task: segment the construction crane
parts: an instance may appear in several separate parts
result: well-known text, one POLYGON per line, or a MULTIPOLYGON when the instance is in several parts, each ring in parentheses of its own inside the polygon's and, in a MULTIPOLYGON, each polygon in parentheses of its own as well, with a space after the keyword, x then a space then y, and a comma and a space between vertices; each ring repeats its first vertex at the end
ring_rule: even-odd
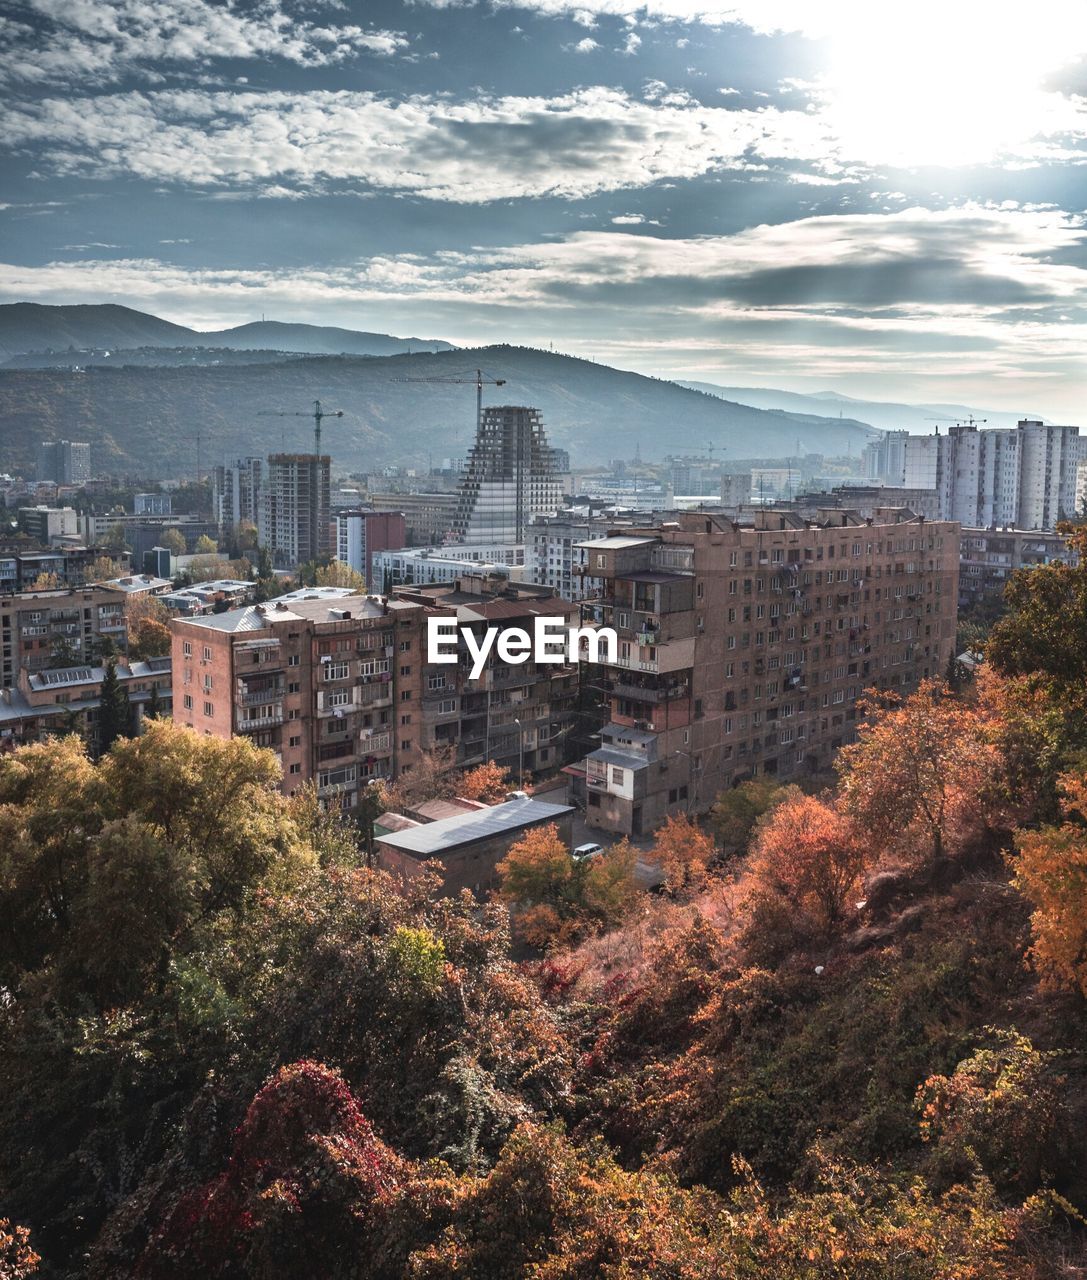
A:
MULTIPOLYGON (((709 455, 709 459, 712 464, 715 460, 713 456, 716 452, 726 453, 725 447, 715 445, 711 442, 707 442, 701 445, 688 444, 680 445, 679 448, 700 449, 709 455)), ((681 457, 685 455, 672 455, 675 457, 681 457)))
POLYGON ((307 412, 279 411, 260 411, 257 416, 300 417, 312 418, 314 422, 314 452, 318 457, 321 453, 321 424, 323 419, 327 417, 343 418, 344 414, 343 410, 331 411, 323 410, 320 399, 314 401, 314 410, 307 412))
POLYGON ((496 387, 500 387, 506 384, 506 379, 488 377, 482 370, 477 369, 474 377, 456 376, 397 377, 391 380, 400 383, 422 383, 468 385, 475 385, 477 390, 477 410, 476 429, 478 434, 482 424, 482 397, 484 385, 492 385, 496 387))
POLYGON ((950 425, 965 426, 973 427, 986 424, 988 419, 976 419, 970 413, 966 419, 954 419, 930 416, 925 418, 926 421, 932 421, 938 423, 946 423, 950 425))

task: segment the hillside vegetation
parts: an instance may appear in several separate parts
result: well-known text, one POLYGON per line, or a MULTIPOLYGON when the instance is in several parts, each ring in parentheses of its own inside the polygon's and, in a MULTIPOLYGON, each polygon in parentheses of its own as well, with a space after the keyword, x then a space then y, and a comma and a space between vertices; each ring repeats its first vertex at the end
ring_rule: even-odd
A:
POLYGON ((345 419, 328 425, 324 443, 337 464, 354 470, 393 462, 420 465, 468 450, 475 427, 475 386, 397 380, 457 377, 473 381, 477 365, 507 385, 486 388, 486 402, 530 405, 542 410, 551 443, 568 448, 578 465, 631 457, 637 445, 646 459, 659 459, 668 453, 702 452, 709 443, 727 449, 725 457, 773 457, 794 454, 798 443, 808 452, 857 454, 873 433, 860 422, 766 411, 733 404, 669 383, 566 356, 528 349, 501 346, 469 351, 378 358, 321 357, 250 366, 167 368, 130 367, 69 370, 0 370, 0 457, 7 469, 23 470, 32 465, 35 440, 55 435, 91 441, 95 468, 174 477, 195 470, 195 434, 202 434, 204 463, 274 449, 307 447, 311 436, 305 421, 261 417, 259 411, 305 411, 316 397, 345 412, 345 419))

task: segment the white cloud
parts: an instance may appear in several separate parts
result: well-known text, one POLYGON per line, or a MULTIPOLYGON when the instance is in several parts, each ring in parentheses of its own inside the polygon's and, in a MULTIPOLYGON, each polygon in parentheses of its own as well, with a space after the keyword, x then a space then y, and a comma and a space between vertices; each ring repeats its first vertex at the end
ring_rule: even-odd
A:
POLYGON ((590 87, 558 97, 482 97, 463 102, 419 95, 400 100, 355 92, 271 93, 221 93, 178 90, 46 100, 9 109, 0 119, 7 145, 39 147, 39 162, 61 173, 103 177, 127 174, 161 183, 180 182, 210 190, 280 193, 300 189, 385 190, 465 203, 541 195, 571 198, 752 165, 752 156, 837 170, 832 143, 811 113, 778 110, 736 111, 705 107, 683 94, 655 89, 648 101, 608 88, 590 87))
POLYGON ((327 65, 364 53, 389 56, 409 45, 404 33, 348 24, 319 25, 290 15, 279 0, 268 0, 247 10, 209 0, 26 0, 23 13, 37 22, 0 17, 0 51, 3 55, 2 78, 10 82, 46 83, 107 83, 127 72, 142 72, 153 81, 161 81, 161 67, 176 64, 202 64, 218 58, 280 58, 306 66, 327 65), (42 20, 48 25, 44 36, 40 27, 42 20))
POLYGON ((583 54, 589 53, 596 50, 600 47, 597 41, 590 37, 586 37, 572 45, 567 45, 563 48, 571 49, 575 52, 583 54))

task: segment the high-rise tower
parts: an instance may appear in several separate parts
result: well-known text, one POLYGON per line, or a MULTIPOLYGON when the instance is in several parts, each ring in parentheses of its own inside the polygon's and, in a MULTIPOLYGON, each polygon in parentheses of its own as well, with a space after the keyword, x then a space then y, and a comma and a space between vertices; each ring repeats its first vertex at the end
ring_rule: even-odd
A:
POLYGON ((527 527, 537 514, 554 513, 561 505, 562 490, 558 452, 547 443, 540 411, 522 406, 484 407, 475 442, 470 452, 460 487, 452 531, 455 542, 523 543, 527 527))
POLYGON ((261 545, 269 548, 277 566, 292 567, 329 555, 331 550, 330 513, 330 457, 326 455, 281 453, 269 455, 266 480, 262 489, 258 532, 261 545))

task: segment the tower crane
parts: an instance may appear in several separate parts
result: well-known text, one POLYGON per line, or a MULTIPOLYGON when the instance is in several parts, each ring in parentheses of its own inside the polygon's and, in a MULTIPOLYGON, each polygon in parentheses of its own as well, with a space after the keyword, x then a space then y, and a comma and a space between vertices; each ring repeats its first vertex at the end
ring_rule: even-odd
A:
POLYGON ((970 413, 966 419, 952 419, 948 418, 931 416, 924 419, 927 421, 931 421, 939 423, 947 423, 951 425, 972 427, 986 424, 988 419, 977 419, 970 413))
POLYGON ((312 418, 314 422, 314 452, 319 457, 321 453, 321 424, 323 419, 327 417, 343 418, 344 414, 343 410, 331 411, 323 410, 320 399, 313 401, 314 409, 308 412, 284 411, 260 411, 257 416, 271 416, 286 417, 291 416, 312 418))
POLYGON ((477 411, 476 428, 478 432, 482 424, 482 394, 484 385, 502 386, 506 384, 506 380, 485 375, 484 371, 477 369, 474 377, 449 375, 416 377, 397 377, 391 380, 401 383, 422 383, 468 385, 475 385, 477 392, 477 411))

